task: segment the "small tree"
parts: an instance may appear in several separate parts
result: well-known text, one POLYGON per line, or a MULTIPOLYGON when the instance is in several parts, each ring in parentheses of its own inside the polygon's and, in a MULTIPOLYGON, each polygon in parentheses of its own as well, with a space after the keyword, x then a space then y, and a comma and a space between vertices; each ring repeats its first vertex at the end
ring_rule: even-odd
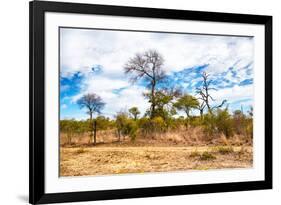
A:
POLYGON ((125 139, 124 131, 127 123, 128 117, 127 113, 125 112, 118 112, 116 116, 116 122, 115 120, 116 124, 118 137, 118 141, 121 141, 121 135, 123 135, 125 139))
POLYGON ((140 113, 140 112, 137 107, 133 107, 129 109, 130 114, 133 116, 134 120, 137 120, 137 118, 140 113))
MULTIPOLYGON (((89 117, 90 122, 91 132, 90 137, 90 141, 92 140, 93 132, 93 114, 96 113, 100 113, 103 108, 105 104, 99 96, 94 93, 88 93, 90 94, 86 94, 80 98, 77 102, 81 109, 84 108, 86 108, 90 118, 89 117)), ((96 143, 96 136, 94 133, 94 146, 96 143)), ((96 130, 95 131, 96 133, 96 130)))
POLYGON ((128 135, 132 141, 134 141, 136 137, 138 128, 136 121, 133 120, 128 118, 128 114, 125 112, 118 112, 116 116, 116 124, 118 135, 118 141, 122 140, 121 139, 121 135, 123 135, 123 140, 125 140, 125 136, 128 135))
POLYGON ((233 136, 234 132, 233 125, 233 121, 230 114, 229 113, 227 108, 223 109, 216 109, 213 113, 207 112, 209 113, 205 114, 204 121, 204 129, 207 135, 212 136, 219 134, 223 134, 228 138, 232 136, 233 136))
POLYGON ((60 123, 60 131, 66 134, 67 140, 67 144, 72 144, 72 138, 76 135, 84 132, 83 123, 84 122, 77 121, 73 119, 69 119, 71 120, 61 120, 60 123))
POLYGON ((247 124, 246 117, 241 110, 235 110, 233 113, 233 125, 236 133, 240 135, 245 134, 246 132, 246 128, 247 124))
POLYGON ((199 104, 198 100, 194 97, 190 95, 186 94, 182 96, 177 100, 178 101, 174 103, 174 106, 179 110, 181 110, 185 112, 187 120, 189 117, 190 119, 190 111, 193 109, 197 108, 199 105, 199 104))
MULTIPOLYGON (((166 88, 164 89, 158 90, 155 92, 154 99, 155 103, 154 116, 152 119, 156 117, 161 117, 166 123, 170 120, 172 116, 176 114, 176 111, 174 106, 173 105, 173 100, 179 96, 180 96, 180 91, 176 89, 177 90, 173 89, 166 88)), ((153 98, 152 97, 150 93, 146 93, 145 96, 146 97, 149 99, 153 98)), ((151 110, 147 110, 146 114, 147 116, 151 116, 151 110)))

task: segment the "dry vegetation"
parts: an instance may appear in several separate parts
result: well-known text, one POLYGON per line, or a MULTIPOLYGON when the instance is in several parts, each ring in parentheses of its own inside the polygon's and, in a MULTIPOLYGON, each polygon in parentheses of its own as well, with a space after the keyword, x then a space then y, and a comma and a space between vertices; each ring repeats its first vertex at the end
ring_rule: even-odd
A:
POLYGON ((248 168, 252 167, 252 160, 253 160, 251 143, 247 143, 241 139, 241 136, 235 136, 229 139, 222 135, 212 140, 204 137, 203 131, 198 128, 191 128, 187 131, 159 134, 153 137, 141 137, 132 142, 129 137, 121 138, 121 141, 118 141, 118 137, 115 130, 101 131, 98 134, 96 146, 89 145, 87 134, 75 136, 71 144, 66 143, 67 139, 65 134, 61 134, 60 165, 60 176, 77 176, 96 175, 134 173, 155 172, 192 170, 203 170, 229 168, 248 168))
POLYGON ((226 153, 222 153, 216 150, 215 147, 134 147, 89 147, 77 148, 65 147, 61 149, 60 176, 74 176, 97 175, 111 174, 130 173, 157 172, 170 171, 181 171, 194 169, 197 170, 204 170, 222 168, 250 168, 252 165, 252 152, 251 147, 232 147, 233 151, 226 153))

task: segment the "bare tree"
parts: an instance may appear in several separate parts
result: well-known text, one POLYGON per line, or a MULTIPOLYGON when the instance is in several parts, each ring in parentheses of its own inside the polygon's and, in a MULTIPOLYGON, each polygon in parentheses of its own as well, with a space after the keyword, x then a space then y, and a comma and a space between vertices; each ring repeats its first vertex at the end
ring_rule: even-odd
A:
POLYGON ((203 80, 203 84, 201 88, 196 88, 197 94, 199 94, 200 97, 197 99, 199 99, 203 102, 200 105, 200 113, 202 117, 203 113, 203 112, 206 105, 208 110, 211 114, 213 110, 214 109, 219 108, 223 106, 226 102, 226 100, 223 100, 220 105, 215 106, 211 106, 211 101, 215 101, 211 95, 210 96, 210 91, 213 90, 217 90, 213 87, 211 87, 212 80, 208 80, 209 76, 210 75, 205 72, 203 72, 202 75, 203 80))
POLYGON ((201 104, 200 102, 198 106, 198 111, 199 109, 201 120, 203 117, 204 110, 206 106, 205 102, 201 100, 201 104))
POLYGON ((135 82, 140 79, 143 79, 147 81, 151 92, 151 100, 150 98, 151 104, 151 116, 149 117, 153 118, 155 113, 155 94, 156 86, 159 81, 164 78, 165 74, 162 67, 164 62, 164 60, 162 56, 155 50, 149 50, 143 53, 138 53, 126 63, 124 69, 126 74, 132 74, 131 79, 134 83, 135 82))
POLYGON ((82 96, 77 102, 81 109, 84 108, 88 109, 87 110, 87 114, 89 114, 90 118, 89 117, 90 123, 90 131, 91 129, 90 142, 92 138, 93 127, 95 126, 94 143, 95 146, 96 142, 96 122, 93 126, 93 114, 96 113, 100 113, 103 108, 105 104, 99 96, 94 93, 90 93, 82 96))

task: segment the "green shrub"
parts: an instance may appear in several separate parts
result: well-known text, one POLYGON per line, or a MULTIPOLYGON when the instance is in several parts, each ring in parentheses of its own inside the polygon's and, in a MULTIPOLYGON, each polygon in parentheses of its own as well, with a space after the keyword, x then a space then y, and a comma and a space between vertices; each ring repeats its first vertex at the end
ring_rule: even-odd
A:
POLYGON ((234 135, 233 121, 230 114, 228 112, 227 108, 223 110, 219 109, 211 113, 212 112, 210 112, 204 115, 204 123, 203 121, 204 127, 204 131, 210 136, 211 136, 222 133, 223 134, 228 138, 234 135))
POLYGON ((126 123, 124 133, 128 135, 132 141, 135 141, 137 134, 138 128, 137 124, 134 120, 130 119, 128 119, 126 123))
POLYGON ((138 124, 141 129, 141 131, 144 136, 156 134, 154 133, 161 133, 166 131, 167 129, 167 125, 163 118, 161 117, 156 117, 152 119, 146 118, 142 118, 140 119, 138 124))
POLYGON ((128 135, 131 139, 133 142, 136 138, 138 129, 138 125, 136 121, 132 119, 130 119, 126 113, 118 113, 116 117, 116 124, 117 130, 119 134, 119 139, 121 134, 125 136, 126 135, 128 135))
POLYGON ((221 154, 229 154, 234 152, 234 151, 233 147, 229 146, 225 147, 224 146, 220 146, 215 149, 221 154))
POLYGON ((213 160, 217 158, 212 154, 206 151, 204 152, 203 153, 200 157, 200 160, 213 160))
POLYGON ((189 156, 190 157, 194 158, 197 157, 201 156, 199 152, 196 150, 192 152, 191 152, 189 156))
POLYGON ((231 120, 231 115, 229 114, 227 109, 221 110, 220 109, 217 111, 216 120, 216 127, 217 125, 218 132, 222 133, 228 138, 232 136, 233 136, 234 131, 233 127, 232 118, 231 120))

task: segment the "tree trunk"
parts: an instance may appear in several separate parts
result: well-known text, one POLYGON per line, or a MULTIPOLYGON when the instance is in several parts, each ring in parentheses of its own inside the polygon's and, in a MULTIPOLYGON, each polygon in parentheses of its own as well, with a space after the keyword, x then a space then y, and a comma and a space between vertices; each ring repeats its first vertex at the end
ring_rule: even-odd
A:
POLYGON ((92 142, 93 132, 92 117, 92 112, 88 112, 90 113, 90 123, 89 121, 90 125, 90 133, 89 140, 89 144, 92 142))
POLYGON ((200 115, 202 121, 203 118, 203 109, 200 109, 200 115))
POLYGON ((190 129, 189 128, 189 110, 186 110, 186 130, 190 129))
POLYGON ((155 81, 152 82, 151 95, 151 119, 154 118, 155 114, 155 81))
POLYGON ((120 143, 121 138, 121 134, 119 129, 117 130, 118 136, 118 140, 120 143))
POLYGON ((96 124, 97 124, 96 120, 95 120, 93 125, 94 129, 94 145, 96 145, 96 136, 97 128, 96 124))

